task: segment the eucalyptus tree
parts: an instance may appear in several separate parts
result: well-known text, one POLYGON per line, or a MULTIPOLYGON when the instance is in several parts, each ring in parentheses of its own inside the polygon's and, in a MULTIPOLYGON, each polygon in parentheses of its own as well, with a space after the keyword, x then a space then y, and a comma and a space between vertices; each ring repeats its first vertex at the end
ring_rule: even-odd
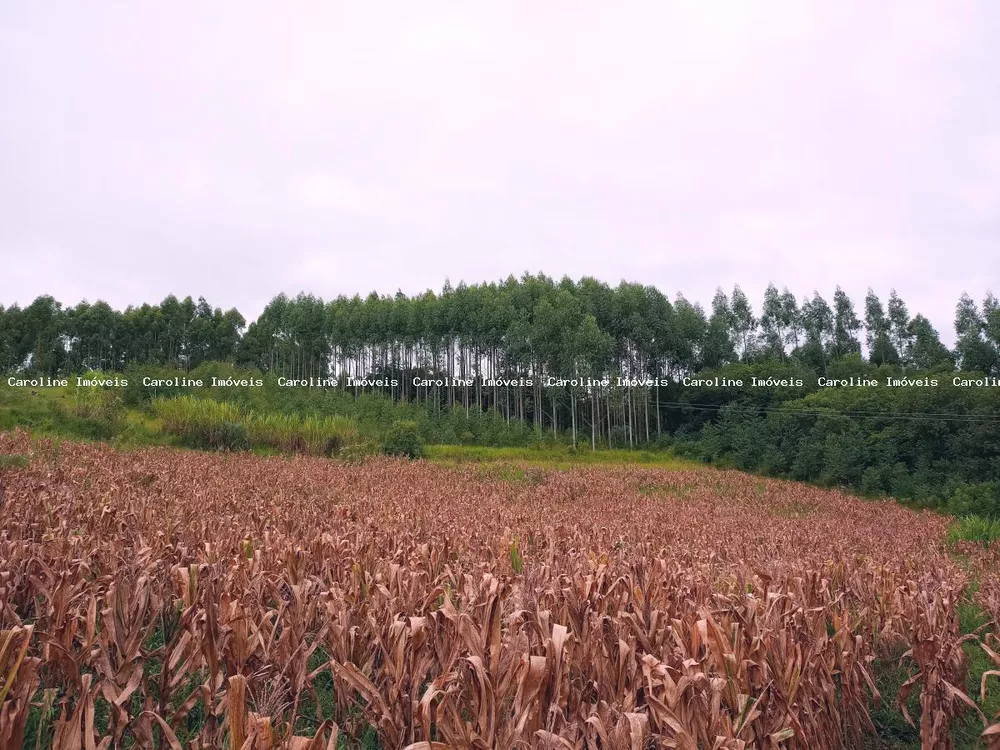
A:
POLYGON ((760 322, 761 334, 762 355, 766 358, 782 360, 786 358, 785 346, 787 333, 787 328, 781 296, 773 283, 769 283, 765 291, 760 322))
POLYGON ((833 300, 833 334, 831 344, 831 356, 835 359, 840 359, 851 355, 860 353, 860 343, 857 337, 857 333, 861 328, 861 323, 857 317, 852 301, 839 285, 835 289, 833 300))
POLYGON ((896 290, 891 289, 887 309, 890 337, 900 360, 904 363, 908 363, 910 359, 909 349, 912 341, 909 329, 910 319, 907 307, 901 298, 897 295, 896 290))
POLYGON ((731 298, 730 307, 731 315, 732 337, 738 348, 738 357, 743 361, 747 361, 752 358, 754 350, 756 332, 758 325, 758 321, 754 314, 752 306, 748 298, 738 284, 734 286, 731 298))
POLYGON ((1000 303, 992 292, 988 292, 984 300, 982 308, 983 312, 983 330, 984 336, 992 352, 994 374, 1000 374, 1000 303))
POLYGON ((165 364, 171 362, 167 349, 166 324, 162 305, 143 304, 139 307, 128 307, 123 314, 123 328, 129 332, 125 346, 128 352, 126 361, 137 364, 165 364))
POLYGON ((815 290, 812 299, 804 299, 801 309, 802 323, 805 334, 805 340, 800 355, 804 363, 825 374, 827 370, 830 347, 834 334, 834 314, 829 305, 815 290))
POLYGON ((677 332, 677 338, 675 354, 676 358, 676 375, 691 374, 701 367, 705 358, 704 349, 709 323, 704 310, 699 303, 691 303, 682 294, 678 293, 674 301, 674 308, 677 332))
POLYGON ((23 366, 26 355, 22 350, 22 312, 19 306, 15 304, 5 308, 0 304, 0 373, 14 372, 23 366))
POLYGON ((729 299, 720 287, 714 295, 712 302, 712 313, 709 319, 702 344, 700 366, 707 369, 715 369, 736 359, 736 353, 731 334, 733 327, 733 315, 729 299))
POLYGON ((181 301, 171 294, 166 297, 160 304, 164 328, 163 335, 165 354, 165 361, 183 369, 190 369, 190 356, 191 345, 190 340, 191 324, 195 314, 196 306, 190 295, 181 301))
POLYGON ((963 293, 956 308, 955 329, 957 336, 955 351, 959 363, 962 369, 990 373, 996 365, 996 358, 993 350, 985 338, 986 323, 976 304, 967 293, 963 293))
MULTIPOLYGON (((653 349, 653 328, 651 324, 650 298, 645 287, 636 283, 621 282, 614 291, 615 311, 612 328, 609 333, 617 343, 617 362, 612 376, 621 376, 631 382, 644 380, 649 370, 653 349)), ((630 385, 619 392, 622 424, 631 446, 636 440, 641 411, 644 422, 644 431, 647 441, 649 436, 649 389, 644 386, 630 385)))
MULTIPOLYGON (((380 391, 393 401, 416 401, 435 413, 449 407, 500 411, 508 421, 521 418, 558 435, 561 429, 576 439, 589 424, 592 448, 599 442, 637 444, 662 435, 661 382, 745 361, 756 367, 790 358, 819 370, 858 353, 860 323, 846 294, 838 287, 832 308, 816 293, 799 308, 793 293, 769 284, 759 320, 738 284, 729 296, 719 288, 708 313, 679 294, 672 301, 654 286, 623 282, 613 287, 587 276, 577 281, 526 273, 497 283, 445 285, 439 293, 341 296, 327 302, 311 295, 277 295, 248 327, 238 311, 214 308, 203 298, 167 296, 160 304, 130 307, 120 314, 101 301, 64 309, 54 299, 41 298, 24 310, 14 307, 0 309, 0 367, 68 371, 86 368, 121 369, 133 364, 162 364, 188 369, 208 360, 226 360, 297 378, 327 375, 332 368, 355 393, 380 391), (542 387, 546 375, 566 377, 578 384, 561 388, 542 387), (443 388, 442 377, 464 377, 472 385, 443 388), (519 379, 532 379, 533 388, 517 387, 519 379)), ((863 314, 870 359, 878 365, 896 362, 898 341, 908 367, 947 366, 951 356, 925 317, 910 318, 894 292, 888 316, 870 289, 863 314)), ((995 371, 1000 360, 1000 305, 989 294, 980 313, 970 298, 959 304, 959 353, 964 366, 995 371)))
MULTIPOLYGON (((300 294, 293 300, 281 293, 269 303, 256 321, 249 326, 242 342, 241 359, 254 361, 263 369, 294 378, 325 377, 328 373, 332 355, 328 308, 322 300, 312 295, 300 294)), ((230 324, 239 324, 241 319, 230 315, 230 324)))
POLYGON ((105 302, 99 300, 93 304, 83 301, 71 308, 66 308, 64 328, 67 347, 67 366, 75 371, 98 370, 117 370, 124 366, 126 352, 120 350, 121 338, 119 331, 124 323, 122 314, 114 310, 105 302))
POLYGON ((195 367, 203 361, 223 361, 232 359, 245 324, 245 318, 234 308, 224 313, 220 308, 212 308, 204 297, 200 297, 196 306, 194 318, 191 322, 189 339, 190 343, 190 366, 195 367))
POLYGON ((59 302, 49 295, 42 295, 22 310, 17 317, 16 339, 12 358, 19 368, 25 366, 31 371, 46 375, 58 375, 62 370, 67 358, 65 327, 65 312, 59 302))
POLYGON ((785 343, 791 346, 793 352, 798 350, 804 337, 803 317, 795 296, 787 288, 783 288, 781 296, 781 320, 787 332, 785 343))
MULTIPOLYGON (((542 427, 542 408, 543 400, 541 396, 542 380, 548 377, 565 377, 564 368, 571 354, 568 347, 573 343, 567 340, 566 332, 571 329, 574 320, 578 320, 580 311, 577 300, 564 289, 554 294, 540 298, 533 311, 532 337, 539 360, 535 378, 539 381, 538 424, 542 427)), ((554 437, 558 431, 558 390, 554 388, 546 388, 550 400, 551 410, 551 426, 554 437)))
POLYGON ((651 345, 651 361, 646 372, 656 383, 653 388, 654 400, 654 409, 657 439, 662 435, 662 424, 660 400, 661 386, 660 381, 669 376, 679 367, 684 348, 674 307, 666 296, 655 287, 647 286, 648 309, 650 317, 651 345))
POLYGON ((869 354, 869 362, 880 365, 898 362, 899 357, 890 337, 890 324, 880 299, 870 287, 865 300, 865 321, 866 343, 869 354))
POLYGON ((592 450, 596 450, 597 434, 599 427, 601 390, 591 382, 602 378, 608 372, 615 345, 613 338, 599 327, 595 316, 591 313, 585 313, 567 341, 563 356, 567 359, 574 382, 570 384, 571 407, 571 423, 573 446, 577 444, 577 401, 581 393, 588 397, 590 404, 589 424, 590 428, 592 450), (584 380, 588 385, 579 385, 578 380, 584 380))
POLYGON ((954 367, 954 356, 941 341, 938 333, 927 318, 917 313, 909 323, 909 334, 911 342, 909 353, 909 365, 918 370, 929 370, 942 367, 950 368, 954 367))

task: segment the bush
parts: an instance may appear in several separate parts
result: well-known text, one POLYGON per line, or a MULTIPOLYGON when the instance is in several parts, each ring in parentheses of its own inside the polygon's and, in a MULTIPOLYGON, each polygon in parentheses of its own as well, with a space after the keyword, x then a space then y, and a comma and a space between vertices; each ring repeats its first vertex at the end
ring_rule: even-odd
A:
POLYGON ((323 450, 324 455, 329 458, 339 454, 343 446, 343 442, 340 436, 336 435, 332 435, 326 438, 323 450))
POLYGON ((198 425, 181 437, 181 441, 187 446, 202 450, 235 451, 242 451, 249 450, 251 446, 246 428, 241 424, 234 422, 223 422, 213 425, 198 425))
POLYGON ((1000 486, 995 482, 983 482, 983 483, 959 485, 949 499, 947 503, 947 510, 951 513, 958 516, 974 515, 989 518, 995 518, 1000 517, 1000 486))
POLYGON ((675 442, 669 433, 663 432, 659 437, 654 440, 651 447, 656 450, 666 450, 672 448, 675 442))
MULTIPOLYGON (((125 413, 123 401, 114 388, 93 385, 77 386, 74 378, 69 389, 71 396, 71 412, 82 419, 105 423, 113 431, 117 431, 124 419, 125 413)), ((92 370, 85 373, 82 377, 88 381, 107 379, 108 375, 92 370)))
POLYGON ((242 451, 249 450, 251 446, 246 428, 242 424, 231 422, 227 422, 220 425, 215 436, 215 444, 213 447, 218 450, 235 451, 242 451))
POLYGON ((406 456, 411 459, 421 458, 424 454, 424 448, 417 423, 411 420, 400 420, 393 423, 388 431, 381 451, 387 455, 406 456))
POLYGON ((345 445, 338 455, 338 458, 344 462, 350 464, 359 465, 364 463, 367 457, 378 452, 379 448, 378 444, 370 443, 356 442, 345 445))

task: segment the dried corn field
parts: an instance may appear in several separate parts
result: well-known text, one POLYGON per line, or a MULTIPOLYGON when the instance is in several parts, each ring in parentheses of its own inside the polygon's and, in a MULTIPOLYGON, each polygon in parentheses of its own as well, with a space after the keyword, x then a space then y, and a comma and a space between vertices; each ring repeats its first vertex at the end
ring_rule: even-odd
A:
MULTIPOLYGON (((29 454, 30 464, 0 469, 0 748, 335 748, 375 739, 382 748, 859 748, 873 732, 871 707, 919 695, 919 711, 910 712, 926 748, 950 748, 955 717, 979 714, 979 697, 965 690, 965 661, 956 608, 976 575, 982 608, 1000 616, 996 560, 970 550, 972 564, 960 565, 943 547, 947 519, 832 492, 730 472, 605 468, 562 471, 457 469, 380 458, 357 466, 314 458, 265 458, 150 449, 126 454, 94 445, 33 443, 27 433, 0 435, 0 454, 29 454), (877 695, 873 659, 900 656, 910 676, 897 695, 877 695)), ((989 654, 1000 650, 991 625, 976 635, 989 654)))

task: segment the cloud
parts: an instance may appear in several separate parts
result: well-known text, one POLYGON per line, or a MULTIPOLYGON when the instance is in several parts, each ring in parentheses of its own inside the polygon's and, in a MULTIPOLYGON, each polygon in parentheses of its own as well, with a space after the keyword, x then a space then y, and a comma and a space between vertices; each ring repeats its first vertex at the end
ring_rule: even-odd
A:
POLYGON ((445 280, 489 281, 527 270, 648 283, 708 303, 716 286, 741 285, 758 305, 768 280, 802 295, 843 285, 860 306, 868 285, 886 297, 892 287, 950 338, 953 307, 963 289, 980 298, 999 271, 1000 104, 995 96, 1000 11, 993 3, 629 2, 616 7, 557 3, 372 5, 314 1, 276 13, 265 3, 78 5, 7 5, 0 12, 0 231, 0 301, 25 303, 44 292, 70 303, 101 297, 118 306, 191 293, 254 317, 274 294, 418 293, 445 280))

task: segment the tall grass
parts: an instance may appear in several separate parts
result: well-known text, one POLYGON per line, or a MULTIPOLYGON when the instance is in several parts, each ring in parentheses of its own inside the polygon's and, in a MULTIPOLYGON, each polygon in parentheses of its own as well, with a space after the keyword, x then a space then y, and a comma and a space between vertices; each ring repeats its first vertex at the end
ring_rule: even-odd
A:
POLYGON ((299 452, 317 455, 321 454, 330 455, 339 452, 340 448, 356 439, 358 434, 355 422, 352 418, 338 415, 317 417, 313 416, 301 417, 289 414, 256 414, 249 412, 245 423, 251 444, 270 447, 285 452, 299 452))
POLYGON ((952 545, 962 541, 978 543, 986 546, 1000 542, 1000 520, 971 515, 959 517, 948 530, 948 540, 952 545))
POLYGON ((161 421, 164 431, 195 447, 228 449, 267 448, 283 452, 319 455, 332 455, 357 438, 357 428, 353 419, 341 416, 303 416, 271 413, 263 414, 225 402, 186 396, 171 398, 157 398, 152 401, 153 411, 161 421))
MULTIPOLYGON (((71 410, 78 416, 85 419, 103 420, 113 428, 118 428, 125 415, 124 403, 120 395, 119 389, 94 385, 77 386, 75 378, 70 378, 66 394, 70 396, 71 410)), ((114 377, 98 371, 91 370, 84 373, 83 378, 89 381, 97 381, 114 377)))

